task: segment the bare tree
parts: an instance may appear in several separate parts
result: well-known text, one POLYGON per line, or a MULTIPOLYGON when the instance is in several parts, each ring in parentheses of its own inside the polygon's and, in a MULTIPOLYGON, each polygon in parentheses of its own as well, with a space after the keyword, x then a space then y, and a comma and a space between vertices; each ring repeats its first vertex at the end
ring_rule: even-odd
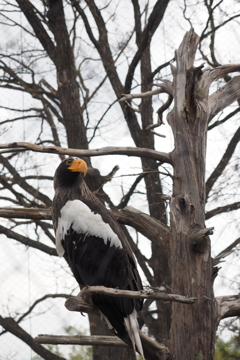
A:
MULTIPOLYGON (((125 2, 107 2, 101 7, 94 1, 64 3, 60 0, 32 2, 27 0, 2 3, 2 17, 7 24, 27 34, 23 41, 14 49, 7 44, 0 52, 1 88, 12 94, 21 93, 32 98, 30 107, 17 108, 10 105, 1 105, 5 117, 1 122, 2 135, 6 137, 18 123, 34 124, 33 134, 11 139, 1 146, 1 197, 7 205, 1 209, 0 216, 8 220, 1 225, 1 233, 27 246, 55 258, 54 239, 51 226, 51 191, 44 191, 56 167, 51 165, 58 154, 61 160, 67 155, 81 156, 87 161, 90 169, 87 178, 88 185, 106 205, 121 224, 131 226, 138 233, 151 241, 151 253, 148 258, 129 227, 124 229, 149 287, 164 289, 165 294, 175 294, 198 299, 191 305, 148 298, 144 303, 143 320, 149 334, 165 347, 160 358, 189 359, 213 359, 216 328, 222 318, 239 315, 239 296, 214 298, 213 284, 218 272, 217 265, 237 247, 239 240, 229 239, 225 248, 212 260, 209 236, 214 230, 204 222, 220 214, 237 212, 240 202, 234 189, 239 180, 232 172, 227 186, 220 182, 228 176, 230 167, 236 167, 235 150, 239 140, 239 130, 236 125, 239 111, 240 81, 238 75, 232 78, 229 74, 240 71, 240 65, 222 65, 216 54, 216 39, 219 32, 231 24, 238 25, 239 12, 226 10, 221 3, 205 2, 201 10, 206 18, 199 37, 190 29, 175 54, 169 51, 169 58, 165 61, 156 53, 158 30, 166 17, 169 1, 140 2, 131 0, 131 21, 126 31, 121 29, 122 17, 128 18, 125 2), (115 154, 138 158, 138 171, 132 184, 123 182, 123 194, 113 195, 108 184, 116 175, 118 167, 105 166, 108 174, 104 176, 92 165, 93 157, 115 154), (221 128, 227 123, 234 129, 219 160, 205 180, 207 132, 221 128), (166 111, 174 139, 174 149, 160 152, 162 135, 157 130, 163 123, 166 111), (114 146, 107 137, 108 128, 124 137, 120 125, 130 136, 132 146, 114 146), (33 152, 53 154, 50 158, 40 157, 42 168, 36 167, 37 156, 32 157, 33 152), (199 57, 209 64, 211 68, 204 68, 199 57), (137 210, 128 204, 143 207, 144 211, 137 210), (198 64, 194 63, 197 49, 199 49, 198 64), (234 109, 223 111, 233 103, 234 109), (25 234, 26 225, 32 230, 25 234), (162 79, 161 72, 166 71, 166 76, 162 79), (157 120, 152 108, 157 109, 157 120), (28 166, 29 159, 34 166, 28 166)), ((0 317, 0 323, 3 328, 28 344, 33 350, 44 358, 54 358, 40 345, 35 343, 29 333, 24 335, 20 323, 36 305, 35 302, 22 316, 0 317)), ((99 342, 94 342, 93 359, 125 358, 134 359, 136 355, 129 348, 96 346, 99 342)), ((91 335, 110 335, 99 319, 90 315, 91 335)), ((194 25, 194 16, 189 14, 191 6, 184 1, 181 12, 187 24, 194 25)), ((70 294, 48 294, 36 304, 52 296, 69 297, 70 294)))

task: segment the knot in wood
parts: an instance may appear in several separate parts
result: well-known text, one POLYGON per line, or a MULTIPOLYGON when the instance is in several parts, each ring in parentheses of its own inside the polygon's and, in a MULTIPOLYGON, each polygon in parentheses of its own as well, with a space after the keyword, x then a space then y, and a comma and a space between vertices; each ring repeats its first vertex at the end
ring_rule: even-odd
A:
POLYGON ((209 243, 208 235, 212 235, 213 233, 213 227, 209 228, 202 228, 198 225, 196 225, 189 231, 188 238, 191 243, 191 247, 194 252, 204 253, 208 248, 208 241, 209 243))

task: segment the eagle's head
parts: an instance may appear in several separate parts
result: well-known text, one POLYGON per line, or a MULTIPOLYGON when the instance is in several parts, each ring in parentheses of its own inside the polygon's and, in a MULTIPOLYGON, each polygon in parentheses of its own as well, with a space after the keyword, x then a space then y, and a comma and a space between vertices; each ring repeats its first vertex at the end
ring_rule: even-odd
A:
POLYGON ((54 177, 54 184, 55 190, 57 186, 59 186, 68 187, 72 185, 77 181, 82 179, 82 174, 85 176, 87 172, 88 167, 85 161, 79 158, 74 157, 70 157, 62 161, 56 170, 54 177))

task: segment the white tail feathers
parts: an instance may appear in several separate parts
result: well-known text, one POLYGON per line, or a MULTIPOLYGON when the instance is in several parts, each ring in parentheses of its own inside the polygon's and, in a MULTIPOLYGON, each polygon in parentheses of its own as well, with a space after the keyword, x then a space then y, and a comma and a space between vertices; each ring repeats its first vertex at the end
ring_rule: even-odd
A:
POLYGON ((144 358, 143 350, 141 341, 139 333, 139 329, 137 317, 137 313, 135 309, 134 309, 132 313, 133 314, 128 315, 128 317, 124 318, 124 322, 129 336, 132 342, 134 350, 136 347, 137 349, 143 358, 144 358))

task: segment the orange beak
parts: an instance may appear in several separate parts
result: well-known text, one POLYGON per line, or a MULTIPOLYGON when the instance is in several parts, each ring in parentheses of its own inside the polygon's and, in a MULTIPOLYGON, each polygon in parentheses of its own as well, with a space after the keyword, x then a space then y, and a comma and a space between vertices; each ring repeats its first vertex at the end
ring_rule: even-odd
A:
POLYGON ((80 159, 77 159, 72 162, 72 164, 67 168, 73 172, 80 172, 84 173, 84 176, 86 176, 88 168, 86 162, 84 160, 80 159))

